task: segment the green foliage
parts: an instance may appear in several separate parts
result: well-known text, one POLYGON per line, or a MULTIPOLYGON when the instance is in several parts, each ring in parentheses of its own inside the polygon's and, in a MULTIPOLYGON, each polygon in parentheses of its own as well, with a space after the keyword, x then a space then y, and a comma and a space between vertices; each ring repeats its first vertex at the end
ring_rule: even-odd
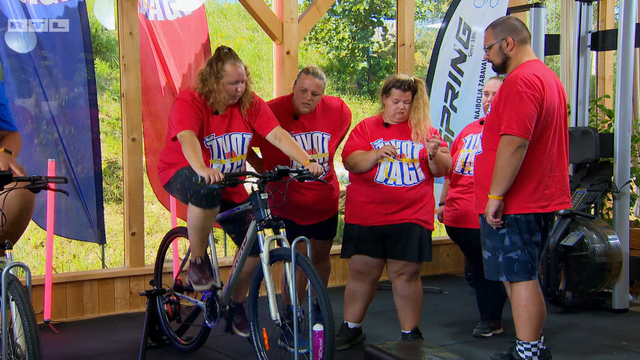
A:
MULTIPOLYGON (((596 128, 602 133, 613 133, 616 119, 614 110, 604 105, 603 103, 605 99, 611 99, 610 95, 606 94, 598 98, 591 100, 589 104, 589 126, 596 128)), ((640 120, 634 119, 632 123, 631 143, 631 159, 632 163, 630 177, 631 182, 630 201, 630 216, 638 200, 638 195, 637 191, 640 187, 640 167, 638 166, 640 142, 640 120)), ((613 217, 612 197, 609 195, 600 215, 603 219, 611 220, 613 217)))

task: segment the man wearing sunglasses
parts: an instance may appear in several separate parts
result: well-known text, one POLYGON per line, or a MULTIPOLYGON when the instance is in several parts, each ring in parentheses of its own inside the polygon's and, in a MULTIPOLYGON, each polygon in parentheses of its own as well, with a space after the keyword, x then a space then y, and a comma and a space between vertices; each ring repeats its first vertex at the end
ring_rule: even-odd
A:
POLYGON ((571 207, 568 170, 568 150, 567 107, 565 91, 558 77, 537 58, 531 47, 531 35, 525 24, 515 17, 505 16, 494 21, 485 30, 484 43, 485 59, 491 63, 493 70, 500 74, 508 75, 493 101, 491 110, 485 121, 482 142, 482 152, 477 155, 475 169, 475 210, 479 213, 485 275, 487 279, 503 282, 510 298, 517 339, 515 346, 505 352, 492 354, 491 359, 544 360, 553 359, 545 345, 542 329, 546 316, 545 301, 538 283, 538 272, 542 251, 546 244, 555 211, 571 207))

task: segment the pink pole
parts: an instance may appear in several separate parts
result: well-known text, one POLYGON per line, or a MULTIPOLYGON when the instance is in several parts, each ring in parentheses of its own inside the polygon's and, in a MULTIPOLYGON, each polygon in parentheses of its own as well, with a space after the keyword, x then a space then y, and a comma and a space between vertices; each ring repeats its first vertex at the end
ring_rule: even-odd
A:
MULTIPOLYGON (((173 264, 173 278, 175 279, 178 275, 180 264, 179 254, 179 250, 177 241, 172 242, 173 264)), ((176 199, 172 196, 170 196, 170 202, 171 224, 172 228, 177 228, 177 206, 176 199)))
MULTIPOLYGON (((51 319, 52 291, 52 269, 54 238, 55 210, 55 192, 51 191, 47 191, 47 204, 46 227, 46 251, 44 301, 44 311, 43 320, 48 323, 51 319)), ((48 159, 48 176, 55 176, 55 159, 48 159)), ((55 184, 50 184, 50 188, 55 188, 55 184)))

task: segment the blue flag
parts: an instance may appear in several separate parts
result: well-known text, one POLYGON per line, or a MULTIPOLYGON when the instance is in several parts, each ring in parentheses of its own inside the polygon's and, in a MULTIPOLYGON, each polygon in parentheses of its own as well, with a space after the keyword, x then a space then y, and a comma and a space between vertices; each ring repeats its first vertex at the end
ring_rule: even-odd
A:
MULTIPOLYGON (((56 185, 68 191, 70 196, 56 194, 55 234, 68 238, 104 244, 105 240, 100 138, 96 86, 89 24, 85 0, 3 0, 0 4, 0 55, 3 77, 15 120, 23 139, 23 146, 18 161, 29 175, 47 175, 48 158, 56 160, 56 175, 69 177, 69 185, 56 185)), ((36 197, 36 207, 33 220, 44 229, 46 222, 46 196, 42 193, 36 197)))

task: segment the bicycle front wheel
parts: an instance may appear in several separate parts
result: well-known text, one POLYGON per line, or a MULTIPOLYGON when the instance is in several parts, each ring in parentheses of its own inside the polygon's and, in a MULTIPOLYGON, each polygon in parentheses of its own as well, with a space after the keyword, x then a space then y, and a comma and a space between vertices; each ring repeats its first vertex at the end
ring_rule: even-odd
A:
POLYGON ((311 359, 320 358, 324 360, 332 360, 335 348, 334 343, 334 327, 332 310, 328 299, 328 295, 319 275, 306 256, 296 252, 296 276, 305 280, 308 279, 312 295, 312 309, 308 307, 307 286, 304 291, 297 294, 298 304, 296 311, 292 308, 289 294, 290 282, 283 274, 284 265, 290 265, 292 258, 291 250, 287 248, 280 248, 270 251, 270 270, 273 281, 277 308, 282 320, 278 323, 273 321, 270 315, 268 298, 260 296, 264 273, 262 266, 258 267, 254 276, 250 290, 248 301, 248 307, 251 337, 258 359, 294 359, 293 326, 292 312, 297 311, 299 320, 298 325, 298 349, 299 357, 303 359, 311 359), (312 320, 313 336, 309 339, 309 316, 312 320), (313 354, 309 349, 313 343, 313 354))
POLYGON ((186 283, 186 271, 189 265, 190 251, 187 229, 183 227, 178 227, 169 231, 162 240, 157 255, 154 272, 154 279, 157 288, 165 288, 169 290, 166 294, 157 297, 156 308, 160 326, 171 343, 181 351, 190 352, 199 349, 208 339, 211 329, 206 323, 203 309, 185 300, 180 299, 176 294, 182 294, 202 301, 204 294, 194 291, 192 287, 186 283))
POLYGON ((13 275, 7 274, 6 282, 9 303, 8 310, 8 329, 0 329, 0 332, 8 332, 7 359, 2 360, 16 359, 39 360, 43 358, 39 334, 36 325, 36 321, 32 306, 25 289, 17 278, 13 275))

